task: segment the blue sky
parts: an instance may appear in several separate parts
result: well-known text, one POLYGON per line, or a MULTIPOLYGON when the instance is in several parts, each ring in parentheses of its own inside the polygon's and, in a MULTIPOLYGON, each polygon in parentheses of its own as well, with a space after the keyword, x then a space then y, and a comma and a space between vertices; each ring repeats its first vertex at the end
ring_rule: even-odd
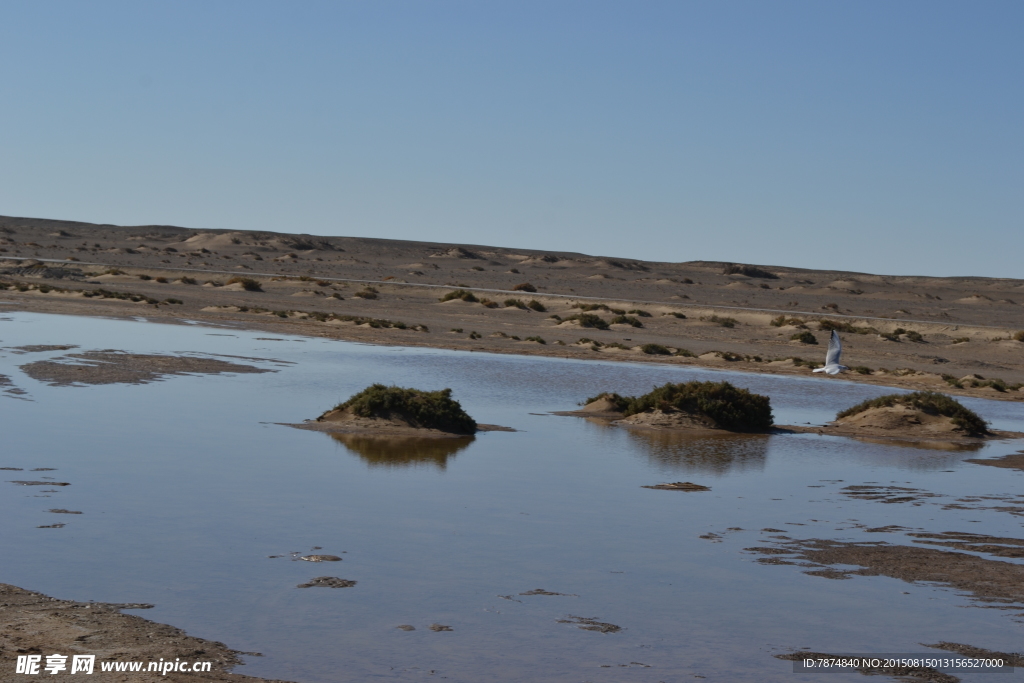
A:
POLYGON ((703 259, 904 274, 1024 277, 1024 4, 1017 2, 600 2, 491 2, 141 1, 6 1, 0 9, 0 214, 128 224, 170 224, 201 228, 254 229, 499 245, 672 261, 703 259))

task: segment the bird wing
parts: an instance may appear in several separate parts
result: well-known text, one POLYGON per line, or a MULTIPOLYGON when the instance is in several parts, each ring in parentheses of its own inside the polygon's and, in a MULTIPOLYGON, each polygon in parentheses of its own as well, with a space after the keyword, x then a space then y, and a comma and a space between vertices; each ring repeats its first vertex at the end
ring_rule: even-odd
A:
POLYGON ((842 347, 838 333, 832 329, 825 363, 826 366, 837 365, 839 364, 842 347))

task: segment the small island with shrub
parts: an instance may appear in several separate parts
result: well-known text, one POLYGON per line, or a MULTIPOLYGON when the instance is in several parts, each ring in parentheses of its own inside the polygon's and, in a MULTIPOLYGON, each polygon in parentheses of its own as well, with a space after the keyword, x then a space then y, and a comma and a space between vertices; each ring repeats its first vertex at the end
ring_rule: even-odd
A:
POLYGON ((871 438, 920 443, 941 442, 956 444, 977 443, 985 439, 1021 438, 1024 434, 995 430, 979 415, 948 395, 931 391, 916 391, 908 393, 890 394, 867 400, 839 412, 835 420, 821 427, 793 426, 786 429, 799 432, 811 432, 829 435, 871 438))
POLYGON ((383 436, 456 437, 470 436, 479 431, 515 431, 508 428, 478 423, 464 411, 460 403, 452 398, 452 390, 448 388, 433 391, 374 384, 326 411, 314 420, 291 426, 319 431, 354 434, 359 433, 383 436))
POLYGON ((766 433, 773 429, 773 417, 769 398, 732 385, 728 382, 706 382, 692 381, 678 384, 668 383, 638 397, 625 397, 615 393, 603 393, 586 400, 581 410, 557 413, 558 414, 603 419, 620 426, 659 430, 709 430, 742 433, 766 433))

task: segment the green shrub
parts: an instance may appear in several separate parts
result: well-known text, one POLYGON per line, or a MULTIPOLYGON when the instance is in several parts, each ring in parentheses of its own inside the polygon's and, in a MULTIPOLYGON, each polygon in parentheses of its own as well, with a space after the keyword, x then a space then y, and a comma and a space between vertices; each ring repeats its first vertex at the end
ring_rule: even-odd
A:
POLYGON ((479 339, 483 336, 482 335, 475 331, 471 331, 469 335, 469 339, 479 339))
POLYGON ((1024 342, 1024 330, 1015 333, 1012 337, 1012 339, 1020 342, 1024 342))
POLYGON ((547 343, 544 339, 539 336, 530 336, 526 337, 524 341, 535 342, 541 344, 545 344, 547 343))
POLYGON ((191 277, 185 276, 180 278, 181 284, 192 285, 198 285, 197 280, 191 277))
POLYGON ((635 317, 622 315, 618 315, 610 320, 608 324, 624 324, 629 325, 635 328, 642 328, 643 324, 635 317))
POLYGON ((463 328, 451 328, 451 330, 449 331, 456 333, 461 333, 463 332, 463 328))
POLYGON ((482 298, 484 299, 480 299, 480 303, 484 306, 488 308, 497 308, 501 305, 499 303, 486 298, 482 298))
POLYGON ((531 293, 537 292, 537 288, 528 282, 515 285, 512 289, 512 291, 523 291, 531 293))
MULTIPOLYGON (((970 341, 970 337, 958 337, 960 338, 953 339, 951 343, 955 345, 956 344, 965 343, 970 341)), ((1024 335, 1024 332, 1022 332, 1017 335, 1024 335)), ((1020 340, 1024 341, 1024 339, 1020 340)))
POLYGON ((850 323, 843 321, 838 321, 827 319, 818 319, 819 330, 824 331, 831 331, 833 330, 846 333, 867 334, 878 333, 878 330, 872 327, 868 327, 856 326, 850 323))
POLYGON ((248 291, 259 292, 263 292, 260 282, 252 278, 246 277, 232 277, 225 283, 229 285, 237 283, 241 284, 244 290, 248 291))
POLYGON ((882 332, 878 334, 880 337, 889 341, 900 342, 899 334, 894 333, 890 333, 882 332))
POLYGON ((872 371, 869 367, 865 366, 855 366, 850 369, 859 374, 866 375, 870 375, 872 371))
POLYGON ((462 289, 457 289, 446 294, 438 300, 441 302, 446 302, 455 299, 460 299, 467 302, 478 302, 477 297, 470 292, 462 289))
POLYGON ((777 275, 756 266, 739 264, 727 264, 723 269, 723 275, 739 274, 751 277, 767 279, 778 279, 777 275))
POLYGON ((674 312, 670 312, 663 314, 665 315, 674 317, 678 319, 686 319, 686 315, 683 314, 679 312, 676 312, 672 311, 674 312))
POLYGON ((772 427, 773 419, 769 398, 735 387, 727 382, 691 382, 676 384, 668 383, 638 398, 627 397, 624 415, 628 416, 657 409, 674 409, 707 416, 724 429, 740 432, 764 432, 772 427))
POLYGON ((378 298, 378 292, 370 288, 366 288, 363 290, 353 293, 353 296, 369 300, 378 298))
POLYGON ((790 338, 791 340, 795 340, 805 344, 811 344, 816 345, 819 343, 813 333, 808 330, 801 331, 803 332, 793 334, 790 338))
POLYGON ((355 415, 362 417, 399 417, 408 421, 417 427, 437 429, 450 432, 470 434, 475 433, 477 426, 476 422, 464 411, 459 403, 451 398, 451 389, 430 392, 414 389, 374 384, 336 406, 333 410, 342 410, 347 409, 355 415))
POLYGON ((593 328, 603 330, 609 330, 609 323, 595 314, 587 313, 580 313, 563 319, 562 322, 574 320, 578 321, 581 327, 593 328))
POLYGON ((697 357, 697 355, 687 349, 681 348, 676 351, 675 355, 682 357, 697 357))
POLYGON ((812 369, 816 368, 820 366, 820 364, 813 361, 807 361, 799 357, 792 357, 791 359, 794 365, 798 367, 807 367, 812 369))
POLYGON ((925 391, 918 391, 907 394, 893 394, 867 400, 837 414, 836 419, 852 416, 873 408, 889 407, 901 404, 917 409, 932 415, 939 415, 952 418, 953 423, 965 431, 968 435, 975 436, 988 434, 988 425, 986 421, 951 397, 937 392, 925 391))
POLYGON ((534 299, 532 299, 526 304, 529 309, 539 312, 546 312, 546 307, 541 303, 534 299))
POLYGON ((139 280, 147 281, 152 280, 152 277, 146 274, 142 274, 138 275, 139 280))
POLYGON ((634 309, 627 311, 627 313, 636 315, 640 317, 653 317, 650 313, 641 309, 634 309))
POLYGON ((797 318, 788 318, 784 315, 781 315, 771 321, 770 324, 775 327, 792 326, 803 329, 806 329, 805 321, 797 318))
POLYGON ((906 338, 912 342, 923 343, 924 341, 923 335, 918 332, 911 330, 905 332, 906 338))
POLYGON ((671 355, 671 351, 667 347, 653 343, 649 343, 641 346, 641 351, 646 354, 655 355, 671 355))
POLYGON ((727 328, 733 328, 739 322, 735 319, 730 317, 720 317, 716 315, 712 315, 709 317, 701 317, 701 320, 704 320, 715 323, 727 328))
POLYGON ((504 303, 505 307, 514 307, 525 310, 527 309, 527 305, 521 300, 517 299, 510 299, 505 299, 504 303))

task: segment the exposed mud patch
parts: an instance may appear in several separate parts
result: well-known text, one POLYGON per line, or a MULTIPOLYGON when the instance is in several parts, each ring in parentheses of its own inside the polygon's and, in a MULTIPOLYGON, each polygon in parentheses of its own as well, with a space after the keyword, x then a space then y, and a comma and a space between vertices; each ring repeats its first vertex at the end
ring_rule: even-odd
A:
POLYGON ((274 372, 274 370, 230 362, 216 358, 180 355, 135 354, 114 350, 105 350, 70 354, 51 360, 38 361, 21 366, 21 370, 33 379, 54 386, 96 385, 121 383, 134 384, 143 384, 157 381, 166 376, 193 374, 220 374, 225 373, 246 374, 274 372))
POLYGON ((5 349, 17 354, 60 351, 76 349, 78 345, 23 345, 25 346, 7 347, 5 349))
POLYGON ((650 485, 642 486, 642 488, 661 490, 671 490, 692 492, 703 491, 711 491, 710 487, 689 482, 676 482, 674 483, 664 483, 656 485, 650 485))
POLYGON ((558 623, 572 624, 583 630, 594 631, 602 633, 614 633, 623 630, 620 626, 606 622, 602 622, 596 618, 588 618, 571 615, 567 615, 567 618, 558 620, 558 623))
POLYGON ((298 559, 310 562, 338 562, 343 559, 335 555, 321 554, 315 554, 313 555, 303 556, 298 559))
POLYGON ((10 480, 9 483, 13 483, 24 486, 40 486, 44 485, 59 486, 68 486, 71 484, 66 482, 46 481, 18 480, 10 480))
POLYGON ((997 458, 973 459, 966 460, 966 462, 976 464, 1024 471, 1024 450, 1017 453, 1010 454, 997 458))
POLYGON ((568 594, 553 592, 538 588, 530 591, 519 593, 522 596, 536 596, 540 595, 545 596, 555 596, 580 597, 576 594, 568 594))
POLYGON ((358 581, 342 579, 337 577, 330 577, 324 576, 315 578, 306 583, 297 585, 298 588, 320 587, 333 588, 346 588, 355 586, 358 581))
POLYGON ((437 623, 433 623, 428 627, 431 631, 440 632, 451 631, 455 630, 450 626, 437 623))
MULTIPOLYGON (((777 546, 745 549, 763 555, 787 555, 786 560, 803 560, 816 566, 805 573, 836 579, 846 579, 856 576, 886 576, 913 583, 925 582, 938 584, 963 592, 975 601, 1018 608, 1024 601, 1024 566, 963 553, 916 546, 892 545, 882 542, 858 543, 819 539, 783 541, 777 546), (853 565, 861 569, 836 568, 836 565, 853 565)), ((957 545, 988 547, 1007 553, 1014 553, 1024 546, 1024 541, 949 532, 945 534, 913 534, 928 538, 930 542, 957 547, 957 545)))

